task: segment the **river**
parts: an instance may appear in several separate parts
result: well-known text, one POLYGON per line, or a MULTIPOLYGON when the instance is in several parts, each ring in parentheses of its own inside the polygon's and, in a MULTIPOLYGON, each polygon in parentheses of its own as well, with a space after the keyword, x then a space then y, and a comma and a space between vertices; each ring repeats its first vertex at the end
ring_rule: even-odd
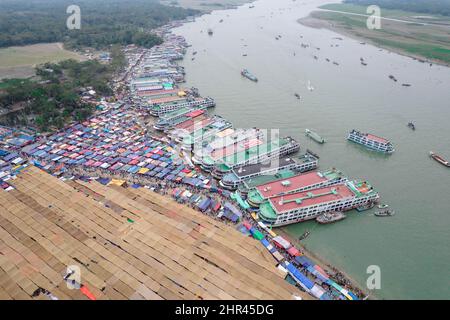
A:
POLYGON ((382 202, 390 205, 397 212, 394 217, 380 218, 373 216, 373 210, 364 213, 350 212, 347 219, 335 224, 323 226, 309 221, 284 228, 288 233, 297 237, 308 229, 312 233, 304 242, 307 248, 347 273, 363 287, 366 283, 368 265, 378 265, 381 270, 381 288, 373 291, 375 297, 387 299, 413 299, 450 298, 450 170, 430 159, 428 155, 430 149, 450 159, 450 69, 442 66, 424 64, 406 57, 374 47, 324 29, 314 29, 299 24, 296 20, 306 16, 318 6, 330 2, 321 0, 259 0, 251 10, 248 4, 232 10, 214 11, 176 29, 175 33, 183 35, 191 45, 183 62, 187 75, 187 85, 199 88, 202 95, 216 98, 217 106, 214 111, 233 122, 236 127, 280 128, 281 133, 299 139, 303 150, 307 147, 320 155, 320 169, 336 167, 352 178, 368 180, 380 194, 382 202), (379 155, 346 141, 347 132, 353 128, 385 137, 393 142, 396 152, 390 156, 379 155), (319 145, 304 136, 304 128, 314 129, 328 141, 323 145, 319 145), (247 68, 260 79, 255 84, 239 75, 241 68, 247 68), (417 130, 412 132, 406 125, 410 120, 416 124, 417 130), (314 91, 307 90, 308 80, 315 87, 314 91), (387 78, 391 73, 398 79, 397 83, 387 78), (211 37, 206 33, 209 27, 215 32, 211 37), (310 48, 301 48, 301 42, 309 44, 310 48), (361 56, 367 63, 367 67, 360 64, 361 56), (294 93, 299 93, 303 99, 297 100, 294 93), (401 83, 410 83, 412 87, 403 87, 401 83), (198 52, 191 61, 193 51, 198 52), (280 41, 274 38, 281 34, 280 41))

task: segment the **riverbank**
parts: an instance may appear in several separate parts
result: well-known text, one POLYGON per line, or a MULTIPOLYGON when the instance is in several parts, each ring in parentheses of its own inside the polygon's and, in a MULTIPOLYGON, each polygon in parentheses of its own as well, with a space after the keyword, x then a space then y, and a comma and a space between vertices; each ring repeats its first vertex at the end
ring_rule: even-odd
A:
POLYGON ((169 6, 172 5, 179 6, 188 9, 193 9, 202 11, 203 13, 208 12, 215 10, 222 10, 235 8, 241 5, 255 1, 253 0, 227 0, 224 4, 224 0, 174 0, 176 1, 170 0, 162 0, 161 3, 169 6))
POLYGON ((333 265, 323 257, 314 252, 309 249, 294 235, 290 233, 282 228, 277 228, 276 231, 279 234, 290 241, 295 247, 300 248, 304 253, 309 258, 314 262, 322 267, 328 274, 333 275, 339 277, 346 282, 349 288, 353 288, 351 289, 360 296, 368 297, 369 300, 378 299, 371 293, 369 294, 366 290, 362 290, 363 286, 354 279, 349 275, 333 265))
POLYGON ((297 20, 301 25, 319 29, 325 28, 354 39, 372 44, 380 48, 410 57, 421 62, 433 63, 450 66, 450 38, 448 31, 450 21, 448 17, 429 16, 425 17, 415 12, 382 9, 381 30, 369 30, 366 24, 367 18, 366 7, 362 6, 343 4, 332 4, 319 7, 320 11, 312 11, 309 16, 297 20))

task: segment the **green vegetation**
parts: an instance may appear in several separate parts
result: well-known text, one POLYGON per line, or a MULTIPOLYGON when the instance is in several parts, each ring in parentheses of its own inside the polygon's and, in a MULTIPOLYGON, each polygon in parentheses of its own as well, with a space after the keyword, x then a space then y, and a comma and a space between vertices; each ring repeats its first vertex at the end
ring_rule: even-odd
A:
MULTIPOLYGON (((403 8, 401 0, 395 5, 390 6, 394 9, 382 9, 382 16, 388 18, 401 20, 406 22, 402 22, 384 19, 381 23, 381 29, 377 30, 372 30, 368 29, 366 23, 368 19, 364 16, 353 15, 353 13, 366 15, 367 6, 353 4, 356 3, 366 3, 365 1, 349 0, 342 4, 330 4, 322 6, 321 9, 332 10, 334 11, 316 11, 311 14, 309 23, 318 26, 326 26, 339 32, 365 40, 368 40, 377 45, 400 53, 416 57, 420 59, 425 59, 446 64, 450 64, 450 17, 441 15, 423 16, 424 11, 428 13, 423 7, 421 12, 414 12, 399 10, 403 8), (330 24, 323 24, 326 20, 330 24), (424 26, 423 22, 429 23, 424 26)), ((381 5, 395 1, 372 0, 367 3, 381 5)), ((417 6, 419 2, 425 1, 412 0, 417 6)), ((447 12, 443 9, 442 13, 447 12)))
POLYGON ((25 124, 34 124, 42 131, 48 131, 55 128, 60 129, 69 121, 83 121, 92 114, 92 106, 82 101, 79 94, 81 88, 91 87, 100 95, 111 95, 112 91, 108 83, 112 73, 116 72, 124 67, 125 59, 119 48, 114 46, 111 51, 113 61, 108 65, 102 64, 95 60, 80 62, 73 60, 67 60, 57 63, 47 63, 36 68, 36 73, 43 80, 39 81, 33 81, 29 79, 12 79, 1 82, 0 107, 10 111, 3 117, 6 125, 25 124))
POLYGON ((412 12, 450 16, 450 0, 345 0, 344 3, 354 4, 364 6, 377 5, 382 8, 389 9, 397 9, 412 12))
POLYGON ((177 1, 169 0, 160 0, 161 3, 168 5, 174 5, 185 8, 191 8, 202 11, 208 11, 229 8, 233 8, 237 6, 242 5, 246 3, 251 2, 250 0, 175 0, 177 1))
POLYGON ((150 47, 160 43, 161 39, 147 31, 164 24, 174 19, 182 19, 187 16, 195 14, 195 10, 172 7, 162 5, 156 0, 133 0, 129 1, 117 0, 79 0, 75 3, 71 0, 0 0, 0 47, 16 46, 46 42, 62 42, 69 48, 79 48, 85 46, 101 48, 111 44, 119 44, 124 45, 135 43, 141 46, 150 47), (67 7, 74 4, 79 5, 81 12, 81 30, 69 30, 66 25, 66 20, 71 15, 66 13, 67 7))

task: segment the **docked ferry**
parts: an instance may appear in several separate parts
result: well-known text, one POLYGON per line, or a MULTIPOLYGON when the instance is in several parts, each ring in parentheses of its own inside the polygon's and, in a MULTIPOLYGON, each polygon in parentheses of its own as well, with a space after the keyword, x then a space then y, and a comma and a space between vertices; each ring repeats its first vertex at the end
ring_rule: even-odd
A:
POLYGON ((291 194, 330 186, 345 183, 347 179, 340 170, 332 169, 324 172, 315 171, 299 174, 286 178, 285 177, 269 181, 258 185, 250 190, 247 195, 247 201, 252 207, 259 208, 260 205, 267 200, 278 196, 291 194))
POLYGON ((299 143, 290 137, 277 139, 263 143, 259 143, 253 146, 248 143, 251 146, 243 151, 231 154, 221 159, 214 167, 212 174, 213 177, 220 180, 225 174, 230 172, 231 169, 251 164, 260 163, 284 156, 299 151, 300 147, 299 143))
POLYGON ((366 147, 372 150, 389 154, 393 153, 395 150, 393 146, 389 140, 367 133, 362 133, 354 129, 349 133, 349 134, 347 139, 353 142, 357 143, 366 147))
POLYGON ((165 115, 160 117, 154 125, 154 129, 164 131, 170 129, 174 126, 188 120, 204 114, 206 111, 206 107, 199 107, 195 109, 184 108, 171 112, 165 115))
POLYGON ((150 112, 151 115, 159 117, 168 113, 185 108, 205 107, 207 108, 214 107, 215 103, 214 99, 208 97, 206 98, 195 99, 188 101, 168 103, 164 103, 152 106, 150 112))
POLYGON ((297 172, 304 172, 316 169, 318 165, 318 159, 308 153, 296 159, 289 156, 282 157, 273 161, 264 162, 260 163, 247 165, 242 167, 232 169, 230 173, 225 174, 219 183, 224 189, 231 190, 235 190, 246 180, 251 179, 263 175, 272 175, 278 173, 276 172, 291 170, 297 172))
POLYGON ((378 200, 380 195, 366 182, 347 181, 347 182, 331 186, 285 195, 280 195, 269 199, 260 205, 259 217, 266 223, 276 227, 304 221, 314 219, 325 213, 338 211, 342 212, 350 210, 378 200))
POLYGON ((206 126, 200 128, 196 126, 195 127, 193 132, 183 137, 181 141, 182 145, 182 149, 187 150, 192 150, 195 144, 196 145, 202 146, 204 141, 210 137, 224 130, 232 127, 232 123, 226 120, 221 117, 217 115, 213 117, 211 122, 206 126))

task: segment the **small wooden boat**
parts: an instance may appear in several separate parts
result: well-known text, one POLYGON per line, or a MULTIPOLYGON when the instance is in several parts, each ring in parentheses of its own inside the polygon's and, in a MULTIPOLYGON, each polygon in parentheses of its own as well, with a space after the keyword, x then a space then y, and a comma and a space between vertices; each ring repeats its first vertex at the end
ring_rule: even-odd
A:
POLYGON ((380 217, 393 216, 395 213, 395 211, 390 209, 386 209, 384 210, 377 211, 373 214, 376 216, 380 217))
POLYGON ((430 158, 431 156, 434 160, 447 167, 450 167, 450 163, 446 160, 440 156, 431 151, 430 152, 430 158))
POLYGON ((299 240, 303 240, 307 238, 310 234, 310 230, 309 232, 308 230, 304 232, 299 238, 299 240))

